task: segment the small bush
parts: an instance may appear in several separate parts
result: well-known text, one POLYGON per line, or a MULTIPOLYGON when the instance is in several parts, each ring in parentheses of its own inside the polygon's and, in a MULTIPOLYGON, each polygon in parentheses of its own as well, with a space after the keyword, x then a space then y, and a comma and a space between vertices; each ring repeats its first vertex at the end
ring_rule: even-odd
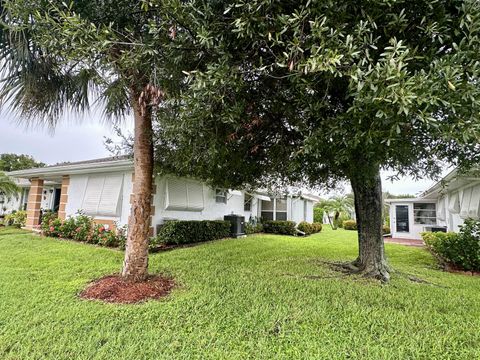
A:
POLYGON ((25 226, 26 225, 27 213, 26 211, 16 211, 5 216, 4 221, 5 225, 10 226, 14 226, 20 228, 25 226))
POLYGON ((303 221, 297 225, 297 229, 305 233, 305 235, 308 235, 320 232, 322 228, 322 224, 318 223, 310 223, 303 221))
POLYGON ((264 231, 264 232, 269 233, 287 235, 295 235, 296 231, 295 222, 291 221, 266 221, 263 223, 264 231))
POLYGON ((316 222, 315 221, 312 225, 314 229, 314 233, 318 233, 321 232, 323 226, 322 223, 316 222))
POLYGON ((167 244, 183 244, 201 242, 224 238, 230 236, 230 222, 221 220, 215 221, 178 221, 168 221, 161 227, 158 235, 160 243, 167 244))
POLYGON ((383 225, 382 230, 384 235, 386 234, 390 234, 391 232, 391 230, 389 226, 385 225, 383 225))
POLYGON ((452 265, 463 270, 472 271, 480 271, 480 221, 477 220, 467 219, 458 234, 451 232, 447 233, 439 232, 430 232, 422 233, 422 237, 428 247, 441 262, 452 265))
POLYGON ((314 228, 313 224, 309 223, 305 221, 301 221, 297 226, 297 229, 305 233, 305 235, 309 235, 313 233, 314 232, 314 228))
POLYGON ((343 221, 343 228, 346 230, 357 230, 357 224, 355 220, 350 220, 352 219, 343 221))
POLYGON ((262 223, 259 222, 255 223, 250 223, 250 222, 245 224, 245 233, 248 234, 260 233, 263 231, 263 227, 262 223))

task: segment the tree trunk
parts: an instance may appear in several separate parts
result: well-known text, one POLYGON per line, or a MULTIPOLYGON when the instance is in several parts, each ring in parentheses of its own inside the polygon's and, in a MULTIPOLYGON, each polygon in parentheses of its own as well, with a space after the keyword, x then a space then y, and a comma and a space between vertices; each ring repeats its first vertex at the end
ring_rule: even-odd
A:
POLYGON ((369 277, 373 277, 386 282, 390 278, 388 265, 385 254, 382 227, 382 192, 379 168, 376 167, 370 171, 357 171, 355 175, 351 176, 351 183, 355 198, 355 208, 357 220, 359 252, 359 256, 353 263, 355 270, 369 277))
POLYGON ((124 262, 123 265, 122 276, 129 281, 143 281, 148 275, 148 249, 150 230, 151 201, 152 193, 153 159, 152 128, 152 124, 151 107, 139 104, 139 96, 134 92, 132 96, 132 104, 134 112, 134 178, 132 196, 131 211, 129 219, 128 232, 124 262))

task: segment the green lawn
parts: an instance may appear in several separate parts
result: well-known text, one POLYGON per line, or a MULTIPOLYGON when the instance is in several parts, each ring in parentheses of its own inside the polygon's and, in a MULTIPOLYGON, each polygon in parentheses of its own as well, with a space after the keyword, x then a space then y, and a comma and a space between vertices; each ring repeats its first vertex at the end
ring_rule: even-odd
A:
POLYGON ((90 280, 119 270, 124 256, 121 252, 73 242, 39 237, 19 230, 0 228, 0 359, 159 359, 168 358, 191 359, 298 359, 302 358, 321 359, 474 359, 480 357, 480 278, 436 271, 433 259, 425 250, 397 245, 386 245, 391 265, 397 270, 388 286, 374 282, 339 276, 324 265, 321 260, 346 260, 354 258, 356 251, 355 232, 325 230, 308 238, 300 238, 260 235, 242 239, 220 241, 156 254, 151 257, 150 266, 152 272, 163 272, 174 276, 180 285, 167 299, 138 305, 112 305, 78 299, 76 295, 90 280), (430 283, 417 283, 409 280, 407 274, 414 275, 430 283))

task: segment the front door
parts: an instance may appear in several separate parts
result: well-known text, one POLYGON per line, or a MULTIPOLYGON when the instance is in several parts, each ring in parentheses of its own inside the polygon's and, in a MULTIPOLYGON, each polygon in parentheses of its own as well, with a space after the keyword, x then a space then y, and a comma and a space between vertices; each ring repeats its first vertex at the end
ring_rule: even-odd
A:
POLYGON ((396 205, 396 232, 409 232, 409 212, 408 205, 396 205))
POLYGON ((57 188, 54 190, 54 194, 53 209, 51 209, 55 212, 58 212, 60 203, 61 192, 61 188, 57 188))

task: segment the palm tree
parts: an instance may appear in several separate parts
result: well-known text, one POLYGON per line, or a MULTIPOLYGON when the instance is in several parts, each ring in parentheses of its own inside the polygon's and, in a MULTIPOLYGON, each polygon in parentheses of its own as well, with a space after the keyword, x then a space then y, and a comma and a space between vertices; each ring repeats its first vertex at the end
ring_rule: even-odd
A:
POLYGON ((19 191, 19 188, 15 182, 4 173, 0 171, 0 195, 2 195, 8 197, 17 196, 19 191))
POLYGON ((134 180, 128 236, 122 274, 127 280, 136 281, 144 280, 148 273, 148 242, 150 225, 153 167, 152 120, 153 110, 161 101, 169 81, 175 82, 175 73, 167 70, 161 60, 170 58, 162 53, 162 45, 183 33, 176 29, 173 36, 169 30, 173 20, 161 21, 165 15, 160 8, 142 1, 120 0, 113 2, 83 1, 70 3, 18 0, 2 0, 0 34, 0 99, 3 104, 7 103, 27 121, 54 128, 66 110, 84 113, 92 106, 92 98, 103 107, 105 118, 116 121, 133 111, 134 122, 134 180))
POLYGON ((324 201, 322 205, 326 212, 332 229, 336 230, 339 218, 342 213, 352 213, 354 209, 354 199, 350 196, 336 196, 324 201), (333 220, 332 222, 331 215, 333 213, 333 220))

